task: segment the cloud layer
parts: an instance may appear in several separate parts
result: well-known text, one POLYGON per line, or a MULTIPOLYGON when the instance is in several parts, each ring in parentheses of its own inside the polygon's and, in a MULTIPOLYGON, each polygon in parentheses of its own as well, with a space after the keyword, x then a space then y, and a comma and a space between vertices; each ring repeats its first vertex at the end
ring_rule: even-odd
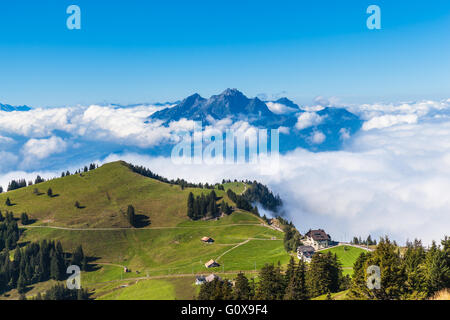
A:
MULTIPOLYGON (((267 184, 284 199, 286 212, 303 232, 316 227, 325 228, 335 239, 348 240, 354 235, 365 236, 370 233, 376 236, 388 234, 400 241, 417 237, 429 241, 442 238, 450 228, 450 99, 442 101, 428 101, 394 104, 351 105, 345 107, 365 120, 362 131, 351 137, 345 132, 341 132, 341 138, 346 140, 344 149, 339 151, 314 153, 299 149, 280 157, 280 170, 275 175, 264 175, 259 165, 176 165, 169 159, 147 154, 146 149, 164 141, 177 138, 177 132, 193 127, 193 122, 184 120, 163 128, 159 123, 145 123, 147 117, 162 107, 145 105, 131 108, 118 108, 110 106, 73 107, 54 109, 39 109, 24 113, 14 112, 10 113, 0 112, 0 185, 4 186, 12 178, 34 178, 41 169, 32 165, 41 162, 54 163, 54 170, 43 173, 48 176, 57 176, 59 171, 67 169, 63 164, 70 160, 84 165, 87 161, 100 160, 104 162, 120 159, 147 166, 162 175, 172 178, 181 177, 198 182, 217 182, 224 178, 237 179, 255 179, 267 184), (95 145, 113 143, 115 147, 98 152, 98 148, 88 149, 86 141, 93 141, 95 145), (68 156, 82 149, 84 158, 68 156)), ((321 97, 313 107, 302 107, 309 112, 301 113, 297 126, 301 127, 320 121, 315 111, 332 104, 321 97)), ((211 123, 205 131, 223 130, 230 127, 244 133, 252 128, 245 122, 231 123, 229 118, 211 123)), ((317 130, 310 138, 318 143, 326 136, 317 130)))

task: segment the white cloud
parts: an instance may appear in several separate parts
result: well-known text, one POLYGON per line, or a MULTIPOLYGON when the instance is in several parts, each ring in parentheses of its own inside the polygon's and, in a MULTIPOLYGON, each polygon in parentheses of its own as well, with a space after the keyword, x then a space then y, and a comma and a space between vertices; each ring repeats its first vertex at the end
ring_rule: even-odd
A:
MULTIPOLYGON (((255 179, 267 184, 284 199, 286 211, 302 232, 315 227, 323 227, 334 237, 339 240, 349 239, 352 235, 381 235, 388 234, 400 241, 417 237, 428 241, 442 238, 450 229, 450 149, 450 99, 438 102, 426 101, 409 103, 350 106, 349 110, 365 119, 364 129, 351 138, 345 128, 340 129, 340 138, 346 140, 346 150, 314 153, 299 149, 280 157, 280 171, 274 175, 262 175, 259 165, 176 165, 166 158, 128 153, 106 157, 105 162, 120 159, 150 167, 153 171, 170 178, 182 177, 195 182, 217 182, 224 178, 237 179, 255 179)), ((29 138, 23 153, 39 158, 63 149, 50 146, 49 140, 54 139, 54 145, 62 142, 76 145, 78 139, 119 142, 126 146, 152 146, 165 139, 175 139, 178 132, 194 127, 192 121, 184 119, 162 128, 159 123, 144 123, 152 108, 145 106, 121 109, 97 106, 65 108, 61 110, 41 110, 44 114, 28 113, 8 115, 0 112, 0 133, 23 134, 29 138), (66 131, 71 137, 66 141, 56 137, 53 130, 66 131), (35 121, 34 116, 41 117, 35 121)), ((214 120, 206 129, 206 133, 231 128, 244 135, 254 128, 243 120, 232 124, 230 119, 214 120)), ((296 127, 300 130, 320 123, 323 119, 314 112, 300 114, 296 127)), ((11 153, 0 152, 0 172, 18 163, 18 158, 11 153)), ((0 176, 0 183, 6 183, 12 178, 26 177, 24 172, 0 176)), ((310 138, 318 143, 325 138, 326 132, 315 131, 310 138)))
POLYGON ((313 126, 320 124, 323 120, 323 117, 314 112, 304 112, 299 115, 295 126, 298 130, 302 130, 307 128, 313 126))
POLYGON ((380 129, 390 127, 395 125, 404 123, 411 124, 417 123, 418 119, 418 116, 413 114, 408 114, 406 115, 385 115, 372 118, 364 123, 362 128, 363 130, 380 129))
POLYGON ((290 132, 290 128, 284 126, 280 126, 278 129, 280 133, 288 135, 290 132))
POLYGON ((18 160, 17 154, 16 156, 15 154, 8 152, 4 151, 0 151, 0 174, 6 170, 10 169, 13 166, 17 164, 18 160))
MULTIPOLYGON (((348 240, 355 235, 367 236, 369 234, 378 237, 386 234, 403 243, 407 239, 421 238, 427 243, 434 239, 439 240, 450 231, 450 198, 448 194, 450 187, 450 121, 436 121, 431 118, 413 124, 401 124, 376 130, 362 131, 352 139, 346 150, 331 152, 320 152, 316 153, 301 149, 296 150, 280 157, 280 171, 273 175, 262 175, 258 165, 176 165, 166 158, 155 158, 134 154, 112 155, 105 161, 120 159, 148 166, 154 171, 170 178, 182 177, 192 181, 219 182, 222 178, 239 179, 255 179, 267 184, 284 199, 286 212, 293 220, 298 228, 305 233, 309 228, 324 227, 336 240, 348 240)), ((345 135, 345 131, 341 131, 341 135, 345 135)))
POLYGON ((431 117, 437 113, 444 114, 448 114, 450 107, 450 101, 446 100, 438 101, 430 101, 425 101, 410 102, 398 103, 384 103, 366 104, 345 106, 349 111, 358 115, 365 120, 369 120, 375 117, 378 117, 386 115, 416 115, 419 119, 427 116, 431 117))
POLYGON ((26 142, 23 147, 22 152, 25 157, 30 157, 38 159, 43 159, 53 154, 60 153, 64 152, 67 148, 67 143, 63 139, 53 136, 47 139, 31 139, 26 142))
POLYGON ((325 141, 326 137, 321 131, 315 131, 311 134, 310 141, 314 144, 321 144, 325 141))
POLYGON ((300 111, 296 108, 293 108, 280 103, 270 102, 266 102, 266 104, 270 111, 276 114, 287 114, 296 112, 300 111))
POLYGON ((341 141, 342 140, 345 140, 350 139, 351 135, 350 136, 350 131, 346 128, 341 128, 339 132, 340 136, 341 141))
POLYGON ((0 146, 4 146, 3 145, 12 143, 15 141, 12 138, 6 137, 0 135, 0 146))
POLYGON ((77 108, 56 108, 52 109, 34 109, 27 112, 0 112, 0 132, 6 132, 13 134, 36 138, 42 138, 51 135, 54 130, 69 131, 74 128, 74 125, 70 123, 69 119, 76 112, 77 108))

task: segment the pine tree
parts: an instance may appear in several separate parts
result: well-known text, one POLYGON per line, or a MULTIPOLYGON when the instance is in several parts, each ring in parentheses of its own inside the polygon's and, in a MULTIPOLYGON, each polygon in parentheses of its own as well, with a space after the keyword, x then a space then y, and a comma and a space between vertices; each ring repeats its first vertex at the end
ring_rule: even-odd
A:
POLYGON ((60 259, 58 259, 58 257, 56 253, 55 253, 51 256, 50 273, 50 277, 55 280, 62 280, 62 276, 61 271, 62 267, 60 264, 60 259))
POLYGON ((338 292, 340 288, 340 284, 342 277, 342 269, 337 259, 337 256, 327 252, 326 254, 318 253, 314 254, 308 269, 307 276, 307 280, 308 290, 312 298, 331 292, 338 292))
POLYGON ((283 276, 281 272, 280 266, 274 267, 274 265, 270 265, 266 264, 259 272, 259 277, 260 281, 256 289, 256 298, 260 300, 278 300, 282 299, 285 293, 285 289, 283 276))
POLYGON ((135 227, 135 210, 133 206, 131 205, 129 205, 127 209, 127 217, 129 222, 131 226, 135 227))
POLYGON ((83 267, 84 253, 81 245, 79 246, 78 246, 74 253, 73 253, 71 261, 71 265, 75 265, 79 266, 83 271, 83 267))
POLYGON ((29 220, 28 216, 25 212, 21 214, 21 221, 22 225, 27 225, 29 224, 29 220))
POLYGON ((235 282, 233 297, 234 300, 250 300, 252 296, 251 295, 251 291, 252 291, 248 280, 246 276, 241 272, 237 275, 235 282))
POLYGON ((381 239, 375 251, 363 254, 362 253, 355 263, 351 289, 351 296, 356 299, 367 299, 392 300, 401 299, 407 292, 405 284, 407 277, 400 253, 397 247, 387 237, 381 239), (367 286, 367 279, 373 275, 367 273, 368 266, 376 266, 380 268, 381 278, 381 289, 369 289, 367 286))
POLYGON ((25 293, 26 289, 26 283, 25 279, 23 275, 23 273, 20 273, 17 283, 17 289, 19 294, 21 294, 25 293))
POLYGON ((293 256, 291 256, 290 260, 287 266, 287 268, 285 274, 285 283, 286 285, 290 283, 294 278, 295 274, 295 270, 296 266, 295 261, 293 256))
POLYGON ((195 202, 194 196, 192 192, 190 192, 188 197, 187 206, 187 214, 190 219, 194 220, 195 216, 194 205, 194 200, 195 202))
POLYGON ((425 263, 426 269, 425 278, 427 283, 428 295, 430 295, 433 293, 445 288, 448 283, 448 278, 450 274, 450 267, 447 262, 447 254, 445 250, 441 250, 437 247, 435 243, 433 242, 432 246, 426 255, 425 263))

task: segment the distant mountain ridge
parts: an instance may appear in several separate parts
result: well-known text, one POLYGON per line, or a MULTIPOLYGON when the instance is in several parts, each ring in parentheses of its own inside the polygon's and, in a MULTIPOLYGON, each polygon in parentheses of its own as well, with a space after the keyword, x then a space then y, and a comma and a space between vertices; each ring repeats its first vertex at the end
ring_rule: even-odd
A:
POLYGON ((280 152, 287 151, 300 147, 315 151, 339 150, 346 139, 360 129, 363 121, 357 116, 343 108, 326 107, 318 112, 307 112, 286 97, 271 102, 277 104, 281 104, 289 108, 290 112, 278 114, 271 111, 265 102, 256 97, 250 99, 237 89, 227 89, 220 94, 211 96, 208 100, 196 93, 188 97, 175 106, 158 111, 149 117, 149 121, 156 120, 163 120, 165 125, 184 118, 189 120, 200 121, 204 123, 210 123, 214 120, 229 118, 235 121, 243 120, 256 127, 268 129, 277 129, 282 128, 280 138, 280 152))
POLYGON ((27 111, 31 110, 31 108, 25 105, 21 106, 14 106, 6 104, 1 104, 0 102, 0 111, 12 112, 13 111, 27 111))
POLYGON ((168 121, 177 121, 183 118, 199 121, 207 121, 208 117, 212 117, 216 119, 222 119, 228 117, 239 119, 240 118, 265 117, 273 115, 264 102, 257 98, 250 99, 236 89, 227 89, 221 94, 212 96, 208 99, 203 98, 197 93, 190 96, 174 107, 165 109, 154 113, 150 118, 168 121))

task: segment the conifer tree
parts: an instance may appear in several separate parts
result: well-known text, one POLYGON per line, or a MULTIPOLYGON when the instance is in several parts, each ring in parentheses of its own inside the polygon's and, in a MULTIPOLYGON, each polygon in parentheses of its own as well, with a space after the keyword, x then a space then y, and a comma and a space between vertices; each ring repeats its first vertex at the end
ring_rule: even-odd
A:
POLYGON ((131 226, 135 227, 135 222, 136 224, 135 217, 135 210, 133 206, 131 205, 129 205, 127 209, 127 217, 129 222, 131 226))
POLYGON ((188 197, 187 208, 187 214, 189 218, 194 220, 195 216, 194 207, 194 200, 195 202, 194 196, 192 192, 190 192, 188 197))
POLYGON ((241 272, 237 275, 237 276, 235 280, 235 284, 234 288, 233 297, 234 300, 250 300, 252 296, 251 294, 252 292, 249 282, 246 276, 241 272))
POLYGON ((20 273, 19 277, 17 281, 17 289, 20 294, 23 294, 26 290, 26 283, 25 279, 23 275, 23 273, 20 273))
POLYGON ((27 225, 29 224, 29 220, 28 216, 25 212, 21 214, 21 222, 23 225, 27 225))

